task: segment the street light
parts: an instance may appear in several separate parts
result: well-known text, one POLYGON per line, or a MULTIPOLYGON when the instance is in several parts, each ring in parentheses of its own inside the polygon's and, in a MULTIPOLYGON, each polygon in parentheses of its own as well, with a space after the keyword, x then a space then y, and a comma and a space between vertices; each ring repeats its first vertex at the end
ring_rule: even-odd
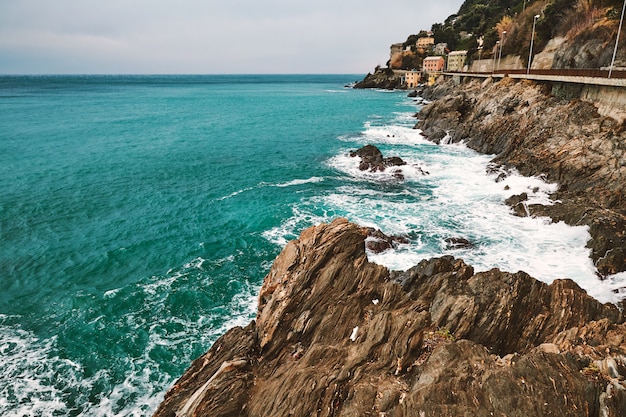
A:
MULTIPOLYGON (((502 50, 506 33, 508 32, 504 31, 502 33, 502 40, 500 43, 500 48, 498 60, 498 64, 497 68, 499 71, 501 58, 502 52, 502 50)), ((626 0, 625 1, 626 3, 626 0)))
MULTIPOLYGON (((528 75, 529 73, 532 59, 533 55, 533 50, 534 36, 536 24, 537 19, 541 16, 539 15, 535 15, 533 19, 533 25, 531 39, 529 54, 527 72, 528 75)), ((625 4, 626 4, 626 0, 625 0, 625 4)))
POLYGON ((526 3, 530 3, 531 0, 524 0, 523 5, 523 11, 525 11, 525 9, 526 3))
POLYGON ((496 58, 498 50, 498 47, 500 43, 500 41, 497 41, 495 45, 495 50, 493 56, 493 62, 492 73, 495 73, 496 58))
POLYGON ((624 17, 624 12, 626 9, 626 0, 624 2, 619 26, 615 46, 611 63, 609 70, 608 78, 611 78, 612 70, 613 68, 618 46, 621 30, 622 25, 624 17))

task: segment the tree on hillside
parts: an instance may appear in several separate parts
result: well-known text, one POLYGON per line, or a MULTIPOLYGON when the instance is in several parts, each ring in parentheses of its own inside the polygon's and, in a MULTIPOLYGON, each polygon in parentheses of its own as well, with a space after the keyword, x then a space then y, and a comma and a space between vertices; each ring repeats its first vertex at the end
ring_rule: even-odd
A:
POLYGON ((457 46, 459 40, 459 36, 452 26, 445 26, 442 24, 433 24, 432 29, 435 44, 440 43, 447 43, 450 50, 455 50, 457 46))

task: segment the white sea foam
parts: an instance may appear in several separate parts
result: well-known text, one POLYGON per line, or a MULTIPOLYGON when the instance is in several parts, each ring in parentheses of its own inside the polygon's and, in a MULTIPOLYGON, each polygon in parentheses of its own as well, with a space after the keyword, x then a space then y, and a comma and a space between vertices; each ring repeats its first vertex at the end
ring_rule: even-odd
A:
POLYGON ((0 415, 8 417, 62 415, 70 412, 63 400, 64 388, 77 385, 83 370, 80 366, 70 361, 51 354, 56 338, 43 341, 38 340, 33 334, 12 326, 0 325, 0 384, 0 415))
POLYGON ((369 126, 363 133, 360 142, 364 144, 368 144, 379 145, 383 144, 390 145, 432 145, 431 143, 425 140, 418 130, 408 126, 398 125, 384 125, 382 126, 369 126))
POLYGON ((297 205, 293 205, 292 208, 292 216, 285 220, 278 226, 263 232, 263 237, 272 243, 282 247, 286 245, 288 241, 296 238, 301 230, 314 224, 317 224, 328 221, 333 215, 333 213, 324 212, 323 214, 316 214, 311 211, 311 207, 297 205))
POLYGON ((304 179, 298 179, 294 180, 284 183, 277 184, 274 186, 279 187, 287 187, 300 185, 312 183, 319 183, 325 180, 324 179, 323 177, 310 177, 312 178, 304 179))
MULTIPOLYGON (((215 306, 215 312, 198 316, 189 311, 180 317, 170 297, 180 292, 188 292, 192 283, 199 279, 201 288, 212 286, 211 277, 205 270, 235 261, 236 254, 221 259, 209 260, 198 257, 162 276, 157 276, 130 286, 108 291, 102 295, 110 305, 125 305, 129 299, 141 300, 115 323, 107 322, 107 316, 100 315, 89 319, 89 325, 96 329, 107 326, 145 330, 147 341, 132 345, 140 349, 137 354, 121 357, 122 381, 114 370, 101 370, 91 374, 85 371, 82 364, 60 357, 56 337, 41 341, 36 335, 9 323, 19 323, 19 317, 0 315, 0 415, 10 417, 68 415, 79 407, 83 416, 112 417, 130 416, 143 417, 151 416, 178 375, 171 375, 159 366, 162 360, 154 357, 171 354, 173 363, 190 363, 197 355, 198 345, 203 351, 231 327, 247 325, 255 315, 259 286, 235 277, 228 285, 237 287, 236 295, 222 305, 215 306)), ((136 335, 124 334, 131 340, 136 335)))
POLYGON ((221 201, 222 201, 236 196, 247 191, 254 189, 254 187, 249 187, 247 188, 241 189, 224 196, 221 197, 216 200, 221 201))
POLYGON ((353 178, 376 182, 398 182, 400 181, 396 174, 401 174, 404 181, 419 181, 428 173, 428 167, 416 158, 404 158, 407 165, 389 167, 382 171, 373 172, 368 170, 360 170, 359 165, 361 161, 359 157, 351 157, 347 150, 342 153, 334 157, 327 161, 327 165, 353 178))
POLYGON ((374 173, 358 170, 359 159, 348 156, 348 150, 344 149, 326 163, 344 177, 337 177, 343 183, 327 194, 317 196, 294 206, 292 217, 264 235, 272 242, 283 245, 305 227, 321 222, 328 222, 335 216, 344 216, 359 224, 380 229, 387 234, 409 236, 410 243, 380 254, 369 254, 371 260, 397 270, 409 269, 423 259, 448 254, 464 259, 478 271, 496 268, 512 272, 522 270, 547 283, 559 278, 571 278, 590 294, 603 302, 616 302, 626 296, 626 274, 618 274, 600 282, 585 246, 590 237, 587 227, 571 227, 563 223, 553 223, 547 218, 515 217, 504 201, 511 195, 528 193, 528 204, 554 204, 550 197, 559 187, 540 177, 523 177, 514 171, 498 180, 499 172, 488 174, 487 169, 492 156, 479 154, 460 144, 436 145, 424 140, 419 131, 411 129, 406 123, 400 126, 368 123, 362 135, 339 139, 356 145, 379 144, 386 146, 385 156, 400 156, 409 166, 400 167, 405 178, 402 182, 394 177, 392 169, 374 173), (459 248, 447 243, 449 238, 464 238, 471 242, 471 247, 459 248))

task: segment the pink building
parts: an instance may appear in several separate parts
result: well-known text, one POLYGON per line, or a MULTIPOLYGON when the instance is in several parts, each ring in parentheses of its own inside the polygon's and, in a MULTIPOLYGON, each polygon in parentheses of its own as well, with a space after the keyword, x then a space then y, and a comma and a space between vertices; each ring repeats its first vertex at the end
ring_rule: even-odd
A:
POLYGON ((423 65, 423 72, 429 73, 432 72, 440 72, 444 69, 445 65, 445 59, 440 56, 435 56, 431 57, 424 58, 423 65))

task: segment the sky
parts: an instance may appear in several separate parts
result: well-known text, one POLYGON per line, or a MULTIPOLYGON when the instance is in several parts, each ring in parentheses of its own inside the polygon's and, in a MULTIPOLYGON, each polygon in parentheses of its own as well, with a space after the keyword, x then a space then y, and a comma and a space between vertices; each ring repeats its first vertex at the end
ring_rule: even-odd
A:
POLYGON ((0 74, 253 74, 323 73, 366 74, 379 64, 384 66, 389 58, 389 45, 405 41, 408 35, 430 29, 433 23, 439 23, 458 11, 464 0, 394 0, 385 2, 377 0, 197 0, 0 0, 0 74))

